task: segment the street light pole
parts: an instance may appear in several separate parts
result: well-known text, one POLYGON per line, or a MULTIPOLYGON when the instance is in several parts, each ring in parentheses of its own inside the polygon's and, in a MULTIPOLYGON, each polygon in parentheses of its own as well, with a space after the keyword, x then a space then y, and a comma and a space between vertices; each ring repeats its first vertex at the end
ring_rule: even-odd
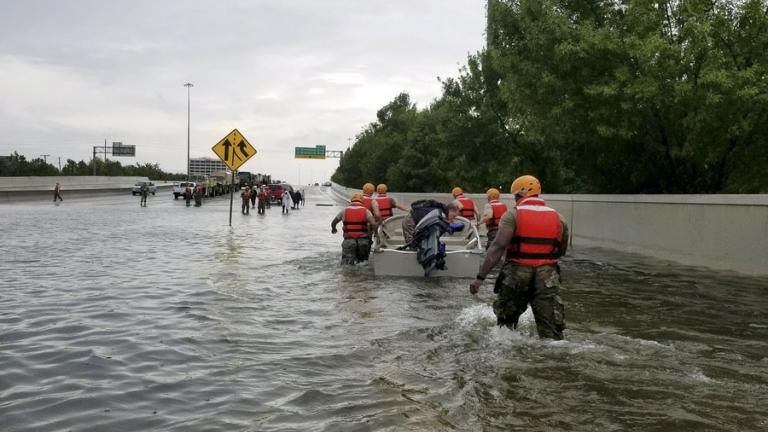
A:
POLYGON ((191 87, 193 87, 193 84, 188 82, 183 85, 188 88, 188 130, 187 138, 188 143, 187 148, 187 181, 191 180, 190 179, 190 101, 191 87))

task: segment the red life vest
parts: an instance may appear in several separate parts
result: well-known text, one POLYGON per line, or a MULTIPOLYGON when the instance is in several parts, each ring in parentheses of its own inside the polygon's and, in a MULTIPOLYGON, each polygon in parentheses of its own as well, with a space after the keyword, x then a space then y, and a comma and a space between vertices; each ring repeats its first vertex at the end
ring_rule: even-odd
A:
POLYGON ((558 260, 562 238, 562 228, 559 215, 555 210, 547 206, 542 199, 535 197, 529 197, 519 202, 516 207, 516 226, 512 241, 507 248, 507 258, 518 263, 535 267, 556 264, 558 260))
POLYGON ((487 230, 490 232, 494 231, 498 231, 499 227, 499 223, 501 218, 507 210, 507 205, 497 200, 492 200, 490 203, 493 213, 493 217, 489 220, 486 223, 487 230))
POLYGON ((379 212, 380 217, 383 219, 387 219, 393 215, 391 199, 385 194, 379 194, 376 200, 379 212))
POLYGON ((367 194, 363 194, 363 206, 368 210, 372 212, 373 212, 372 206, 373 200, 371 195, 367 194))
POLYGON ((345 239, 355 239, 369 236, 367 216, 368 211, 360 202, 354 202, 344 210, 343 221, 343 231, 345 239))
POLYGON ((474 203, 471 199, 467 198, 462 195, 458 195, 456 198, 462 206, 462 208, 459 213, 459 215, 465 217, 466 219, 475 220, 474 203))

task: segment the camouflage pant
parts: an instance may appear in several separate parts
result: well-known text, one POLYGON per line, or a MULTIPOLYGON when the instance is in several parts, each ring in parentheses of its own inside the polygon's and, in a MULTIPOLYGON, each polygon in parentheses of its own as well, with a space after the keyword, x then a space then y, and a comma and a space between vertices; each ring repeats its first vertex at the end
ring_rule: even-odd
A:
POLYGON ((342 263, 347 264, 354 264, 358 262, 367 261, 369 257, 371 246, 371 242, 370 238, 364 237, 363 238, 353 239, 345 239, 342 243, 342 263))
POLYGON ((516 327, 520 316, 530 302, 534 315, 539 337, 559 340, 563 339, 563 331, 565 327, 564 306, 559 296, 560 284, 560 278, 558 268, 552 265, 533 267, 509 261, 503 267, 500 276, 501 281, 497 298, 493 306, 498 325, 503 325, 512 328, 516 327))

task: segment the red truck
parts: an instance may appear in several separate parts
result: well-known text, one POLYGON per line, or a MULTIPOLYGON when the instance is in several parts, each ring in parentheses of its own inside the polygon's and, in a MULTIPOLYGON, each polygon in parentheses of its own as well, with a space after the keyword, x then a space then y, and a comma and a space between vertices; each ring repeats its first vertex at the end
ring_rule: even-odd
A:
POLYGON ((289 193, 293 193, 293 187, 287 184, 271 184, 266 187, 268 187, 268 194, 270 198, 273 202, 281 202, 283 193, 286 189, 289 193))

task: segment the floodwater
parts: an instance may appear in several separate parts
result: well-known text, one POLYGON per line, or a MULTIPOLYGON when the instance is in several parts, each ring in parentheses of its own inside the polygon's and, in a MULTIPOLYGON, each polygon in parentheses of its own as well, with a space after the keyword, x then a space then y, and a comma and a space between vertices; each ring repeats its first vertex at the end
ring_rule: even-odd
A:
POLYGON ((264 216, 240 216, 236 201, 232 228, 227 226, 228 199, 211 199, 201 208, 188 208, 161 192, 140 209, 137 197, 98 197, 53 203, 0 204, 0 431, 367 431, 534 430, 743 431, 768 430, 768 281, 677 266, 632 255, 577 248, 563 263, 567 326, 565 342, 542 341, 533 335, 532 318, 526 313, 517 332, 497 328, 490 305, 494 296, 489 282, 478 297, 468 295, 468 281, 374 278, 371 267, 340 268, 340 237, 329 233, 329 222, 340 207, 314 206, 333 201, 319 189, 310 189, 306 207, 283 217, 275 206, 264 216))

